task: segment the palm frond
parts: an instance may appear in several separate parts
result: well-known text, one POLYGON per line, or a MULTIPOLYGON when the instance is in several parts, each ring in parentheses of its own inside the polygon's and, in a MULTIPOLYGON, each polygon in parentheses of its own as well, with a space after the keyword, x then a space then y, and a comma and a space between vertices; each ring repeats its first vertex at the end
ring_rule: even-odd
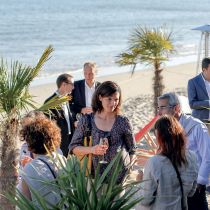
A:
POLYGON ((59 109, 61 105, 65 102, 70 101, 72 97, 70 96, 64 96, 60 97, 56 96, 52 98, 41 106, 42 107, 37 108, 38 111, 41 111, 45 112, 51 109, 59 109))
POLYGON ((0 79, 0 106, 1 110, 6 112, 8 115, 15 106, 17 108, 16 109, 20 111, 24 109, 28 106, 32 106, 33 109, 34 107, 32 104, 32 97, 29 93, 28 88, 33 79, 37 76, 41 69, 44 64, 50 57, 49 57, 53 49, 50 45, 43 53, 36 66, 34 67, 23 65, 17 61, 11 62, 11 65, 9 69, 7 61, 1 60, 0 71, 1 74, 0 79))

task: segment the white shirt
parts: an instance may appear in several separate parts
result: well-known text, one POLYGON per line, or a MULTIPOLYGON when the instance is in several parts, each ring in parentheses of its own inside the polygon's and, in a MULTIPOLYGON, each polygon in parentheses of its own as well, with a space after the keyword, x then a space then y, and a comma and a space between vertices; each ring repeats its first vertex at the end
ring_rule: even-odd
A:
MULTIPOLYGON (((208 92, 208 96, 210 99, 210 82, 206 80, 205 79, 202 73, 201 74, 206 88, 207 94, 208 92)), ((209 120, 210 118, 210 109, 209 111, 209 120)), ((210 106, 210 100, 209 102, 209 108, 210 106)))
POLYGON ((86 82, 85 80, 85 95, 86 107, 91 107, 92 99, 92 97, 95 91, 95 81, 92 87, 89 87, 87 83, 86 82))
POLYGON ((182 114, 180 119, 179 121, 182 126, 184 129, 188 140, 187 143, 187 148, 192 151, 196 154, 197 162, 199 170, 198 175, 197 182, 200 184, 206 185, 209 183, 210 167, 210 157, 209 153, 210 149, 210 137, 208 133, 208 130, 205 124, 200 121, 200 120, 195 118, 191 116, 182 114))

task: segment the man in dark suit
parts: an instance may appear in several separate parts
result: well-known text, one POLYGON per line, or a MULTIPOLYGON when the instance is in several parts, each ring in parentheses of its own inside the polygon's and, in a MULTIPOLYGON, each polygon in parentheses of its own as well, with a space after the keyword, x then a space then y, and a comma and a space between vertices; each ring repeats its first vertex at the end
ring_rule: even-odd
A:
POLYGON ((85 79, 77 81, 74 84, 74 89, 72 92, 72 97, 71 110, 73 114, 74 121, 76 121, 76 115, 79 113, 83 114, 87 114, 92 112, 91 104, 92 98, 93 93, 94 93, 96 88, 101 84, 95 80, 96 72, 97 74, 96 64, 91 62, 88 62, 84 64, 84 69, 83 67, 84 73, 84 77, 85 79))
MULTIPOLYGON (((69 104, 70 103, 66 102, 61 105, 61 109, 50 109, 51 113, 49 117, 57 122, 57 125, 60 127, 61 131, 61 145, 60 147, 63 153, 63 155, 67 157, 68 153, 68 147, 70 143, 73 133, 74 130, 73 121, 72 115, 69 104)), ((72 76, 68 74, 61 74, 57 79, 56 81, 57 85, 57 91, 45 101, 45 103, 51 99, 56 96, 60 97, 71 94, 71 93, 74 88, 74 80, 72 76)))
POLYGON ((188 93, 189 103, 192 110, 193 108, 192 115, 195 117, 205 122, 206 120, 210 119, 210 113, 208 108, 210 108, 210 59, 205 57, 202 61, 202 73, 193 78, 188 81, 188 93))

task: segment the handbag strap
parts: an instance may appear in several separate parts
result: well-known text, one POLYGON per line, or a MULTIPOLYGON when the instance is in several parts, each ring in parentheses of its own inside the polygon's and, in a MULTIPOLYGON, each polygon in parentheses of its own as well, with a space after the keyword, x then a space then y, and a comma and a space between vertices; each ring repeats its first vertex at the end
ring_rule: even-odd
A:
POLYGON ((176 165, 177 164, 175 164, 169 159, 171 162, 176 172, 178 180, 180 185, 181 191, 181 206, 182 210, 186 210, 186 207, 184 203, 184 193, 182 180, 178 169, 176 165))
POLYGON ((40 158, 37 159, 39 160, 45 164, 51 172, 54 178, 55 179, 56 179, 56 175, 54 171, 47 162, 47 161, 44 160, 40 158))
MULTIPOLYGON (((56 179, 56 175, 54 171, 47 162, 47 161, 44 160, 40 158, 37 159, 40 160, 42 162, 48 167, 52 174, 54 178, 55 179, 56 179)), ((64 209, 68 208, 67 207, 66 203, 65 205, 64 203, 64 209)), ((62 199, 63 197, 63 195, 60 191, 60 195, 62 199)), ((56 180, 57 185, 58 183, 58 181, 56 180)))

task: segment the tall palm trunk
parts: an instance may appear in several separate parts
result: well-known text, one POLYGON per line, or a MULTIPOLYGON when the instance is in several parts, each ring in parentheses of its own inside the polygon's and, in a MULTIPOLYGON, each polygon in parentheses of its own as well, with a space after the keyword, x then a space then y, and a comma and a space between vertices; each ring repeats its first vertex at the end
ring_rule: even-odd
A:
MULTIPOLYGON (((2 140, 1 149, 1 155, 0 162, 1 160, 0 175, 1 180, 0 183, 0 194, 4 194, 7 192, 15 193, 16 186, 17 182, 17 168, 16 170, 17 164, 18 151, 19 131, 19 122, 18 122, 16 113, 12 113, 9 117, 8 119, 3 126, 2 135, 3 133, 2 137, 1 142, 2 140)), ((10 203, 5 197, 1 196, 0 197, 0 205, 2 209, 11 210, 15 209, 15 206, 10 203)))
POLYGON ((164 89, 163 80, 163 75, 162 77, 161 73, 163 69, 160 69, 160 64, 159 62, 155 62, 154 64, 155 72, 154 72, 155 74, 153 78, 153 83, 154 81, 153 85, 154 97, 154 104, 155 114, 159 113, 158 112, 157 110, 158 104, 158 100, 157 98, 161 95, 162 95, 164 89))

